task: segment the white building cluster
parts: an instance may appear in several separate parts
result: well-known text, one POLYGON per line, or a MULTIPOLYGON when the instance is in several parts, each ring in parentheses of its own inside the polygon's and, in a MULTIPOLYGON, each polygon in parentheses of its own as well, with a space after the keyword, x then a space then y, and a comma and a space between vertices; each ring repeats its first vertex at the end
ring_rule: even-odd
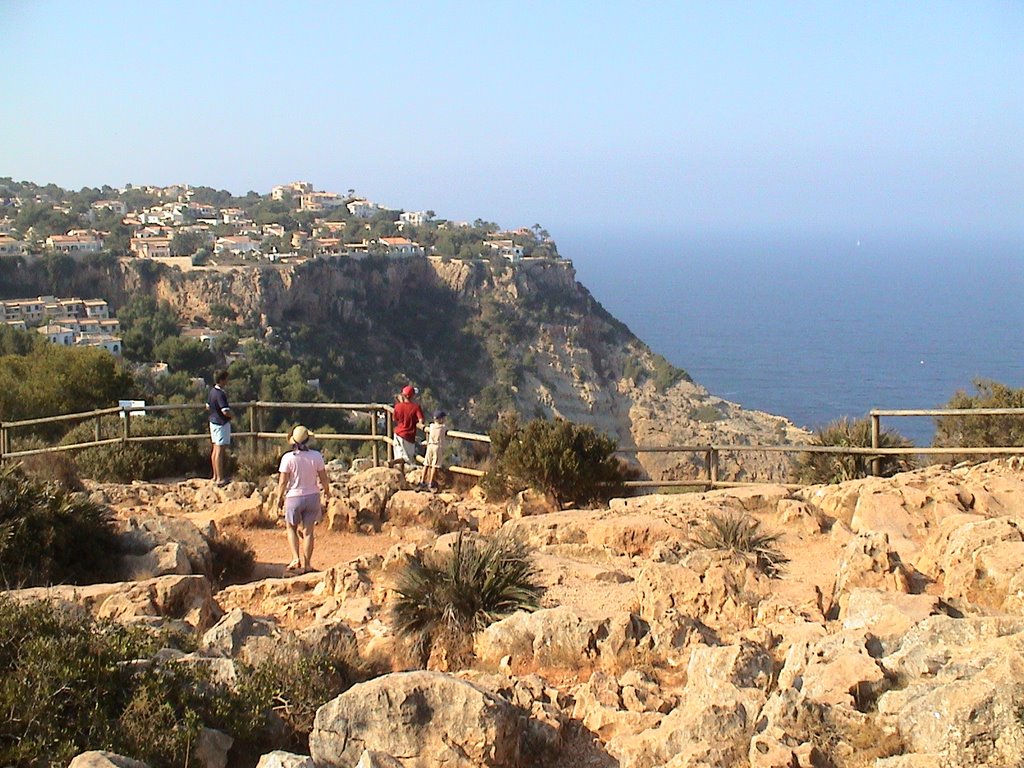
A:
POLYGON ((32 298, 0 300, 0 311, 6 324, 24 330, 32 328, 44 336, 52 343, 64 346, 90 346, 101 347, 118 356, 123 352, 118 319, 111 317, 107 301, 100 299, 60 298, 48 295, 32 298))

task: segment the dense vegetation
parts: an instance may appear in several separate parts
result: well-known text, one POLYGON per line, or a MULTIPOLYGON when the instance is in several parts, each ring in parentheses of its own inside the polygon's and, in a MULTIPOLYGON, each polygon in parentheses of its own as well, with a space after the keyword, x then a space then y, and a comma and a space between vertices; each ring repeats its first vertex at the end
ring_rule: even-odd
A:
POLYGON ((514 416, 500 421, 491 432, 492 461, 483 485, 491 497, 504 498, 527 488, 534 488, 551 495, 558 506, 569 504, 583 505, 623 495, 625 481, 633 477, 631 470, 614 456, 617 444, 591 427, 559 419, 554 420, 536 419, 522 426, 514 416))
POLYGON ((110 510, 79 494, 72 493, 60 485, 28 477, 17 465, 11 464, 0 468, 0 587, 15 588, 63 583, 82 584, 114 580, 116 559, 110 555, 115 549, 115 532, 110 510))
POLYGON ((311 650, 295 644, 280 644, 271 655, 254 665, 239 665, 238 681, 231 687, 215 681, 202 664, 178 662, 165 650, 162 661, 152 660, 158 650, 188 641, 110 622, 99 622, 78 611, 46 602, 22 604, 0 595, 0 712, 0 763, 6 766, 66 765, 74 755, 86 750, 103 749, 135 757, 155 768, 198 768, 195 745, 202 727, 219 729, 236 739, 229 756, 232 765, 253 765, 261 754, 277 749, 306 752, 315 708, 347 689, 365 674, 345 649, 311 650))
MULTIPOLYGON (((1024 417, 1011 415, 975 415, 967 414, 937 417, 934 445, 946 447, 981 447, 997 445, 1010 446, 1024 446, 1024 417)), ((962 390, 956 392, 945 407, 952 409, 1008 408, 1024 408, 1024 389, 1014 389, 995 381, 983 379, 973 381, 975 392, 971 394, 962 390)), ((992 457, 973 455, 971 459, 977 461, 992 457)), ((967 455, 953 459, 967 458, 967 455)))

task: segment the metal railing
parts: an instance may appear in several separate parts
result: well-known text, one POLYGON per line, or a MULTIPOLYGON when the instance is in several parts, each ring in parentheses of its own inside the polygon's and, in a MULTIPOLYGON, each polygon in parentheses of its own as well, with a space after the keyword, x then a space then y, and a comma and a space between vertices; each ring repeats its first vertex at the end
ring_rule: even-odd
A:
MULTIPOLYGON (((685 487, 722 488, 763 484, 774 480, 732 481, 720 479, 721 454, 780 453, 789 454, 818 453, 868 457, 874 475, 881 474, 881 460, 886 456, 957 455, 1024 455, 1024 446, 948 447, 881 447, 881 417, 1004 416, 1024 416, 1024 408, 980 408, 974 409, 877 409, 870 411, 872 447, 801 445, 741 445, 727 444, 621 447, 616 453, 634 455, 649 453, 687 453, 703 455, 703 474, 694 478, 628 481, 625 486, 635 488, 685 487)), ((209 434, 204 431, 176 434, 132 435, 132 414, 206 410, 205 404, 181 404, 177 405, 138 405, 111 407, 80 413, 13 421, 0 421, 0 461, 49 453, 120 444, 198 440, 209 440, 209 434), (12 432, 23 428, 74 421, 84 422, 94 420, 93 440, 21 450, 12 450, 12 432), (112 415, 121 419, 120 435, 103 438, 102 419, 112 415)), ((236 412, 244 412, 246 418, 235 420, 238 425, 245 424, 248 428, 233 430, 233 437, 248 444, 255 452, 262 441, 284 442, 289 434, 263 430, 266 413, 276 410, 330 411, 365 413, 369 418, 369 432, 345 433, 317 432, 317 440, 325 442, 340 441, 369 442, 374 467, 387 461, 388 451, 393 442, 393 405, 381 403, 338 403, 250 401, 232 405, 236 412), (382 463, 381 444, 385 448, 382 463)), ((451 439, 490 445, 489 435, 450 429, 447 434, 451 439)), ((482 478, 487 473, 479 468, 453 465, 446 468, 453 473, 482 478)), ((798 485, 782 482, 791 488, 798 485)))

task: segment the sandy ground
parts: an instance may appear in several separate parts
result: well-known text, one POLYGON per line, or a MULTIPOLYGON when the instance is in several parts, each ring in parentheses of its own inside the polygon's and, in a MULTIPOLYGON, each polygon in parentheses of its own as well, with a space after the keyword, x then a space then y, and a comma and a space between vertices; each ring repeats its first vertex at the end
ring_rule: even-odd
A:
MULTIPOLYGON (((364 555, 383 554, 396 542, 386 535, 369 535, 331 531, 322 524, 315 528, 313 562, 314 569, 322 571, 341 563, 345 563, 364 555)), ((244 529, 233 529, 236 533, 245 539, 256 551, 256 566, 251 581, 269 578, 279 578, 290 575, 284 568, 292 558, 285 528, 281 526, 276 528, 244 529)))

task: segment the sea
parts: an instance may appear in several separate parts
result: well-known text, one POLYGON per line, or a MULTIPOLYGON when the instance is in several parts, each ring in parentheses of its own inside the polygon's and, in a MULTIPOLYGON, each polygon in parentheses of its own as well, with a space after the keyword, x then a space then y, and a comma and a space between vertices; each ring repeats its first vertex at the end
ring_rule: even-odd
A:
MULTIPOLYGON (((787 417, 799 426, 814 429, 842 416, 861 418, 872 409, 915 409, 943 407, 958 389, 972 392, 975 378, 992 379, 1015 388, 1024 387, 1024 238, 970 238, 951 235, 917 236, 677 234, 590 229, 580 233, 558 233, 559 254, 573 260, 578 278, 613 316, 624 322, 642 340, 714 394, 747 407, 787 417)), ((923 446, 932 443, 935 422, 929 417, 883 417, 882 424, 923 446)))

